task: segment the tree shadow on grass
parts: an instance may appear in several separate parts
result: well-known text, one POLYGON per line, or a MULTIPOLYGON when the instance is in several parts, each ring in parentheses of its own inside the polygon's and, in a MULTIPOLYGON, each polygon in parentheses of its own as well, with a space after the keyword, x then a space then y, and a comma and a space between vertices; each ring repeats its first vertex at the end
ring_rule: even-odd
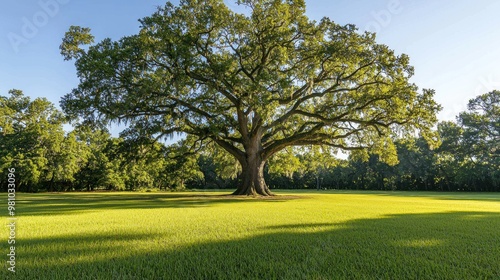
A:
POLYGON ((361 190, 323 190, 319 191, 309 190, 303 191, 311 194, 315 193, 320 194, 334 194, 339 195, 339 194, 362 195, 373 195, 408 198, 409 197, 420 197, 436 199, 441 200, 465 200, 470 201, 493 202, 500 202, 500 192, 450 192, 428 191, 383 191, 361 190))
POLYGON ((154 193, 150 194, 136 193, 110 194, 102 193, 81 193, 77 194, 26 194, 19 196, 16 201, 18 216, 27 216, 73 214, 79 212, 89 212, 102 210, 119 209, 145 209, 168 208, 182 208, 209 207, 217 204, 224 203, 257 202, 262 201, 271 202, 282 202, 300 197, 286 196, 281 196, 263 199, 258 199, 250 197, 225 195, 178 193, 154 193))
POLYGON ((500 193, 488 192, 434 192, 413 192, 411 191, 401 192, 382 192, 377 195, 387 196, 408 197, 421 197, 437 199, 442 200, 463 200, 470 201, 493 202, 500 203, 500 193))
POLYGON ((102 236, 88 235, 80 237, 78 247, 74 237, 59 237, 43 240, 21 240, 19 247, 18 279, 500 279, 500 213, 480 212, 451 212, 446 213, 388 215, 382 218, 353 220, 339 224, 318 223, 287 225, 280 225, 264 228, 252 237, 232 240, 214 240, 206 243, 175 246, 160 246, 169 242, 169 232, 159 235, 139 235, 129 234, 102 236), (151 240, 150 248, 135 248, 133 244, 138 240, 151 240), (117 240, 112 247, 106 242, 117 240), (61 247, 67 248, 65 254, 61 254, 61 247))

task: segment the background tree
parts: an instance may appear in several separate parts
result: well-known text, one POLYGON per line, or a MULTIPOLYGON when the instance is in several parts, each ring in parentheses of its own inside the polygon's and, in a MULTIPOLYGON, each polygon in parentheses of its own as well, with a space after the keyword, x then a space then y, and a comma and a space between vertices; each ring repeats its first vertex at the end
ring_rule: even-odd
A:
POLYGON ((235 180, 241 173, 241 168, 237 160, 226 151, 214 143, 210 143, 203 148, 198 158, 198 163, 200 170, 203 174, 203 182, 201 187, 206 188, 231 188, 234 186, 235 180))
POLYGON ((70 132, 65 137, 63 133, 58 135, 58 138, 63 137, 56 148, 53 151, 48 158, 46 174, 47 181, 45 184, 44 188, 50 191, 63 191, 70 190, 75 182, 75 176, 80 170, 82 165, 85 160, 85 157, 81 157, 85 154, 85 148, 83 143, 78 142, 74 133, 70 132))
POLYGON ((417 137, 419 138, 406 139, 397 143, 399 163, 395 168, 394 173, 398 178, 399 186, 394 186, 394 189, 407 190, 436 190, 435 179, 437 177, 436 164, 436 153, 428 143, 423 138, 417 137))
POLYGON ((327 170, 331 169, 338 164, 339 161, 333 153, 333 151, 327 147, 314 146, 310 147, 303 147, 303 148, 300 154, 301 161, 305 172, 311 173, 315 179, 314 185, 317 190, 321 189, 323 182, 327 176, 327 170))
POLYGON ((281 151, 274 156, 269 162, 269 173, 284 176, 292 179, 294 173, 299 172, 304 170, 303 162, 299 158, 298 152, 294 149, 290 148, 286 148, 281 151))
POLYGON ((287 1, 279 0, 242 0, 237 2, 247 8, 248 14, 239 14, 229 10, 222 0, 183 0, 178 7, 168 3, 151 16, 142 19, 140 34, 125 37, 117 41, 106 39, 84 50, 77 45, 93 42, 89 29, 71 26, 60 47, 65 60, 74 58, 80 85, 62 99, 61 104, 67 114, 98 122, 124 121, 132 128, 142 131, 154 139, 177 132, 212 141, 236 158, 242 168, 241 179, 235 194, 250 194, 271 195, 264 179, 264 164, 274 155, 286 147, 308 145, 323 145, 346 150, 371 149, 373 153, 382 153, 394 145, 390 135, 394 132, 409 134, 418 131, 429 140, 439 107, 432 98, 434 92, 428 89, 419 94, 415 85, 409 82, 413 70, 406 55, 397 56, 386 46, 375 43, 375 34, 367 33, 360 34, 353 25, 340 26, 326 17, 318 22, 309 20, 305 14, 304 0, 287 1))
POLYGON ((493 164, 498 164, 500 161, 500 91, 493 91, 486 94, 481 95, 469 101, 468 108, 468 112, 462 112, 458 118, 460 124, 465 128, 464 133, 465 145, 469 148, 470 154, 472 154, 479 160, 493 164))
POLYGON ((105 130, 95 128, 90 126, 83 125, 76 128, 74 132, 78 141, 84 145, 80 155, 81 162, 80 165, 80 170, 75 175, 76 182, 75 189, 80 190, 86 190, 90 191, 101 188, 116 189, 124 189, 124 181, 115 175, 119 170, 119 166, 112 162, 107 154, 107 150, 111 149, 109 146, 114 144, 110 134, 105 130))
POLYGON ((166 152, 167 162, 165 170, 167 178, 167 180, 174 190, 184 190, 186 187, 186 182, 190 180, 193 181, 203 179, 203 173, 199 170, 198 159, 199 154, 195 151, 188 149, 189 145, 184 142, 192 140, 188 138, 188 139, 179 141, 179 142, 168 147, 166 152))
POLYGON ((457 120, 463 129, 463 145, 466 155, 468 155, 466 164, 470 165, 470 168, 474 170, 468 178, 471 179, 475 177, 474 190, 478 191, 483 190, 492 190, 493 186, 500 184, 500 176, 499 172, 500 168, 500 91, 492 91, 470 100, 468 106, 468 111, 460 113, 457 120))
POLYGON ((60 168, 60 164, 69 164, 71 169, 73 159, 61 148, 66 144, 62 125, 64 121, 63 115, 46 98, 37 98, 33 100, 26 96, 19 90, 10 90, 8 96, 0 96, 0 164, 3 173, 7 168, 14 167, 18 176, 17 181, 19 190, 30 191, 37 191, 42 182, 48 181, 53 183, 59 180, 67 180, 71 174, 64 174, 65 170, 60 168))
POLYGON ((438 132, 442 143, 436 151, 436 169, 437 175, 435 179, 442 189, 452 191, 459 190, 461 184, 459 181, 460 173, 464 171, 463 164, 465 161, 465 147, 463 141, 463 130, 457 123, 450 121, 445 121, 438 124, 438 132))

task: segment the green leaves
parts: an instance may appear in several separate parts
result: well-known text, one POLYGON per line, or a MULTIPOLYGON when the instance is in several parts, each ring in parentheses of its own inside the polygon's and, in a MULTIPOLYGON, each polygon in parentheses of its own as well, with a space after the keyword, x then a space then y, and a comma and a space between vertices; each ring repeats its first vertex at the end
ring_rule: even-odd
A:
POLYGON ((463 140, 468 153, 478 161, 492 166, 493 168, 500 169, 500 91, 492 91, 470 100, 468 106, 469 111, 460 113, 458 119, 463 129, 463 140))
POLYGON ((90 33, 90 28, 84 28, 77 26, 71 26, 68 32, 66 32, 61 45, 60 46, 60 51, 63 56, 65 60, 78 59, 84 54, 84 50, 80 48, 80 45, 85 45, 90 44, 94 42, 94 37, 90 33))
POLYGON ((20 185, 28 185, 36 187, 40 181, 48 181, 61 175, 65 170, 56 167, 64 160, 62 147, 65 145, 65 138, 62 126, 64 119, 62 113, 55 108, 54 105, 44 98, 37 98, 33 100, 26 96, 19 90, 9 90, 10 97, 0 96, 1 113, 0 124, 0 166, 15 167, 19 173, 20 177, 18 181, 20 185))

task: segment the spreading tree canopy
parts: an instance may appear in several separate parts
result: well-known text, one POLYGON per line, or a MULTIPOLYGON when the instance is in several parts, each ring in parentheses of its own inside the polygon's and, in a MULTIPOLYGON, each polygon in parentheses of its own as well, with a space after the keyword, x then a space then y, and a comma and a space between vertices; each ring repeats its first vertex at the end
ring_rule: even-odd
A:
POLYGON ((245 13, 231 11, 221 0, 181 0, 178 6, 168 3, 152 15, 141 20, 141 32, 116 41, 105 39, 95 45, 89 28, 72 26, 63 39, 61 52, 65 59, 74 59, 80 83, 72 92, 63 97, 61 104, 67 114, 102 123, 117 121, 124 122, 144 136, 155 138, 170 136, 176 132, 194 136, 198 146, 208 142, 215 143, 234 156, 241 165, 240 183, 234 194, 272 195, 263 178, 264 165, 269 158, 286 147, 308 145, 324 145, 343 150, 370 149, 390 160, 396 153, 390 136, 417 133, 429 136, 440 106, 433 101, 433 90, 419 90, 409 79, 414 72, 407 55, 397 55, 386 46, 376 43, 374 33, 360 33, 353 25, 340 25, 325 17, 318 22, 309 19, 305 14, 305 0, 238 0, 245 13))

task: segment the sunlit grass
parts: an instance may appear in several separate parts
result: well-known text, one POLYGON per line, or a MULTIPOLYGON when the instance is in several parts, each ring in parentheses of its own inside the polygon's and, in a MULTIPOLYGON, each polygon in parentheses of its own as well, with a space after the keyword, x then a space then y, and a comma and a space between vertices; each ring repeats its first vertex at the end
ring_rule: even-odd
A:
MULTIPOLYGON (((221 196, 223 192, 154 193, 76 193, 54 194, 18 194, 17 254, 16 279, 340 279, 500 279, 500 194, 384 192, 352 192, 280 191, 280 197, 271 199, 235 198, 221 196)), ((9 275, 5 261, 1 276, 9 275)), ((5 229, 0 241, 7 246, 5 229)), ((5 193, 0 203, 6 205, 5 193)))

